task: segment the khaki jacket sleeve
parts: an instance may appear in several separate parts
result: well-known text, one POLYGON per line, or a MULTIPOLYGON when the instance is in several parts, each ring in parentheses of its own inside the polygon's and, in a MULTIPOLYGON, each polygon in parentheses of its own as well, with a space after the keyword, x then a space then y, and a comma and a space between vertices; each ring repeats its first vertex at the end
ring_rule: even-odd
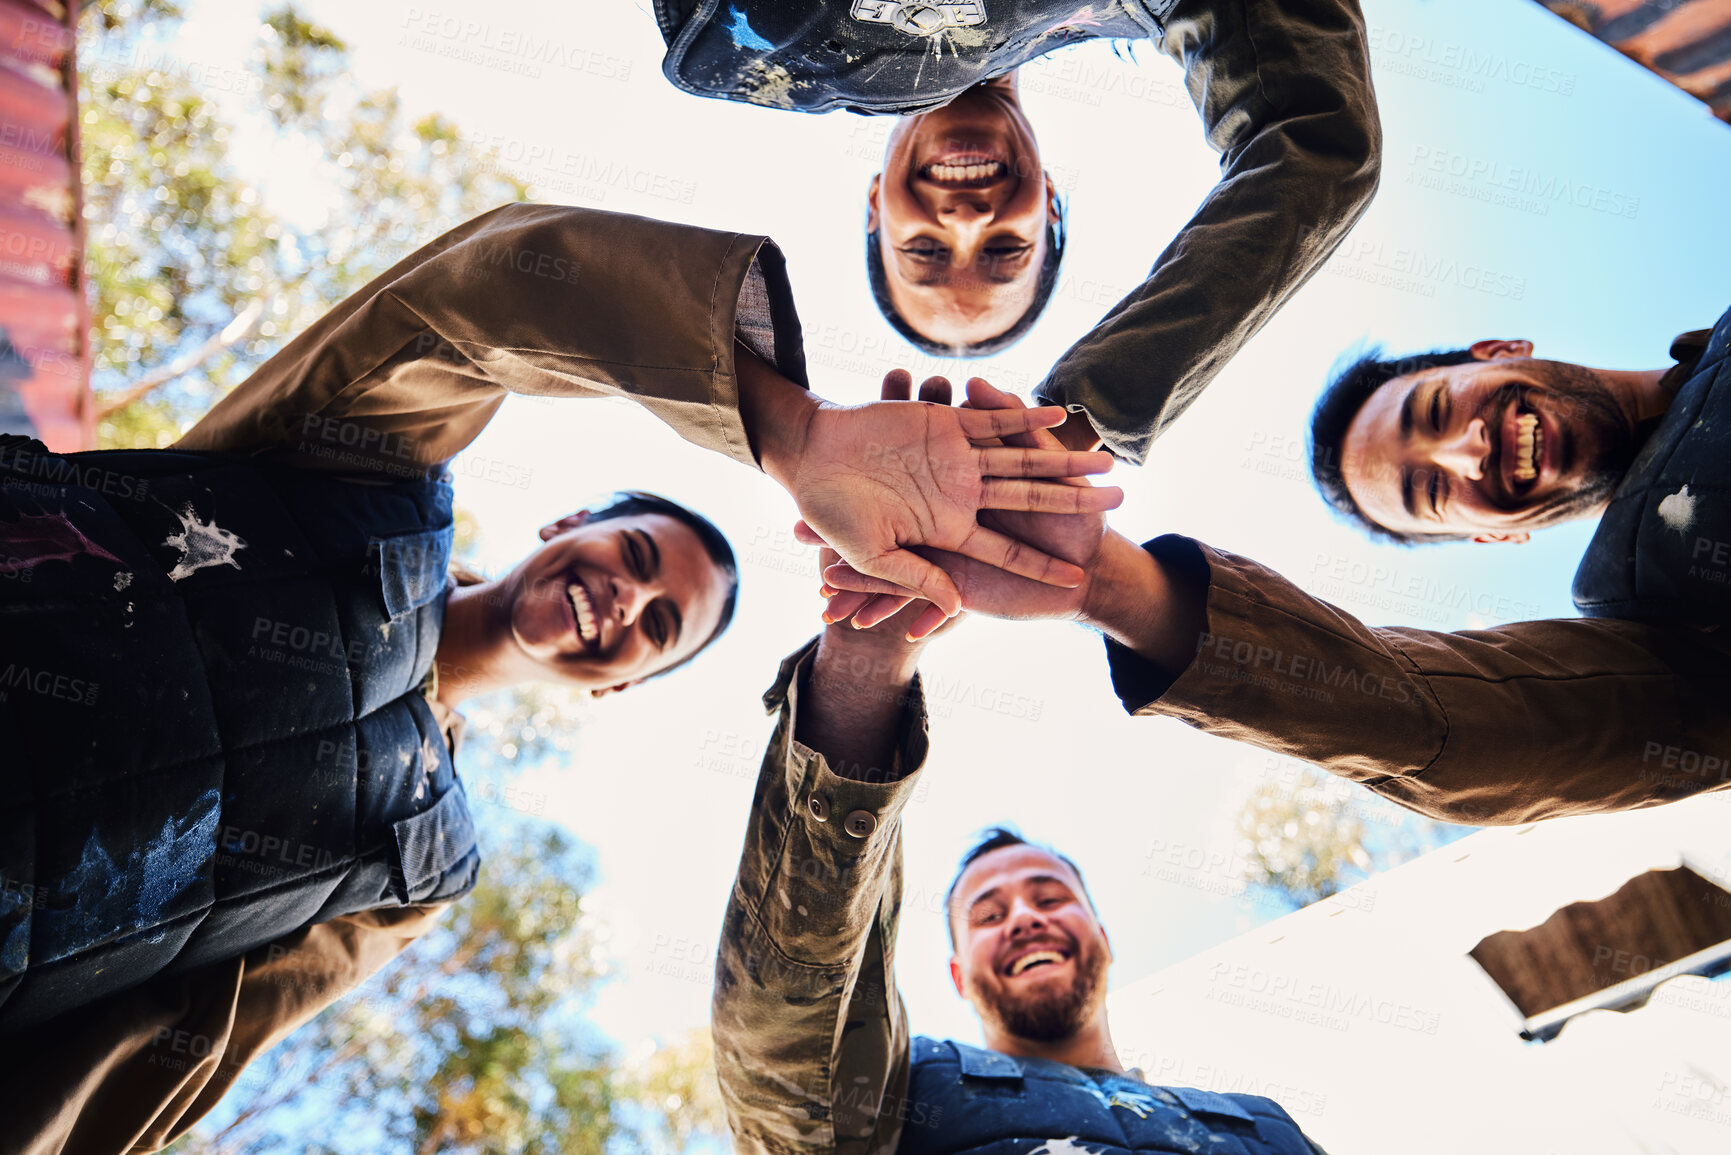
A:
POLYGON ((0 1115, 0 1150, 21 1155, 137 1155, 158 1151, 185 1133, 225 1095, 250 1062, 363 982, 434 925, 447 904, 370 910, 315 925, 243 956, 178 974, 164 975, 7 1039, 0 1061, 8 1106, 0 1115))
POLYGON ((1645 807, 1731 785, 1731 638, 1690 628, 1622 620, 1577 618, 1521 622, 1484 630, 1450 632, 1370 627, 1254 562, 1178 537, 1164 537, 1145 546, 1166 564, 1186 569, 1207 589, 1207 622, 1192 663, 1173 680, 1118 645, 1108 644, 1115 687, 1131 712, 1172 716, 1203 730, 1298 758, 1366 785, 1393 801, 1444 821, 1490 825, 1513 824, 1566 815, 1645 807))
POLYGON ((780 677, 764 700, 781 713, 757 785, 742 854, 718 949, 712 1012, 716 1067, 738 1152, 889 1154, 898 1140, 910 1070, 906 1014, 893 982, 894 949, 902 888, 899 815, 914 790, 927 750, 925 702, 916 678, 888 782, 856 781, 837 775, 821 755, 794 740, 801 677, 816 648, 811 642, 784 662, 780 677), (859 812, 872 821, 848 820, 859 812))
POLYGON ((1158 258, 1149 277, 1060 359, 1036 392, 1039 400, 1085 411, 1110 451, 1140 465, 1155 440, 1328 257, 1368 206, 1379 181, 1382 137, 1370 75, 1366 31, 1357 0, 1251 0, 1229 3, 1183 0, 1165 21, 1164 50, 1180 62, 1211 145, 1222 154, 1222 178, 1181 232, 1158 258))
POLYGON ((793 381, 806 383, 798 326, 780 252, 766 239, 575 207, 511 203, 440 236, 354 294, 289 343, 178 441, 178 448, 262 454, 300 467, 401 478, 433 474, 479 433, 509 393, 565 397, 625 396, 638 401, 689 441, 755 466, 739 410, 733 351, 737 334, 793 381))

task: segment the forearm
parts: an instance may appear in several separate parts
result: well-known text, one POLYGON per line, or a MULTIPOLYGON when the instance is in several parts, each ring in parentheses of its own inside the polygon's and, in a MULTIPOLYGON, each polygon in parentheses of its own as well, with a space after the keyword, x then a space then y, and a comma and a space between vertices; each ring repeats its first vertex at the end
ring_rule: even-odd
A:
POLYGON ((822 754, 837 774, 879 781, 893 763, 903 719, 912 703, 918 651, 902 642, 891 626, 876 632, 857 630, 845 622, 828 626, 821 636, 807 675, 796 734, 798 742, 822 754))
POLYGON ((801 458, 812 418, 820 402, 813 394, 786 378, 739 342, 734 345, 736 374, 739 388, 739 411, 753 454, 763 471, 784 488, 791 490, 795 470, 801 458))
MULTIPOLYGON (((870 1137, 880 1124, 875 1111, 859 1114, 860 1103, 874 1104, 906 1077, 906 1024, 888 963, 900 901, 899 819, 926 754, 925 715, 916 680, 903 685, 911 699, 899 705, 876 776, 846 777, 833 770, 829 759, 793 736, 811 734, 806 711, 828 692, 816 669, 819 648, 809 645, 788 662, 766 701, 783 711, 760 774, 739 868, 718 946, 713 1011, 717 1071, 737 1146, 743 1150, 863 1152, 877 1148, 870 1137)), ((862 758, 836 746, 836 762, 859 766, 862 758)), ((841 731, 819 721, 817 732, 844 741, 841 731)))
POLYGON ((1224 157, 1221 179, 1183 230, 1159 256, 1148 278, 1060 359, 1036 393, 1040 402, 1082 407, 1110 450, 1140 464, 1152 444, 1327 258, 1367 206, 1378 182, 1381 143, 1363 28, 1356 4, 1340 0, 1255 0, 1246 6, 1181 4, 1163 44, 1182 63, 1211 143, 1224 157))
POLYGON ((1731 681, 1726 641, 1689 629, 1596 618, 1522 622, 1487 630, 1452 632, 1370 627, 1253 562, 1174 537, 1150 543, 1169 570, 1188 552, 1206 567, 1206 618, 1188 663, 1174 678, 1155 673, 1140 656, 1119 648, 1111 652, 1114 681, 1129 710, 1178 718, 1196 727, 1305 761, 1364 783, 1392 800, 1443 820, 1479 824, 1510 824, 1563 815, 1640 807, 1731 784, 1731 681))
POLYGON ((1109 530, 1089 574, 1082 621, 1096 628, 1115 643, 1131 651, 1168 678, 1176 678, 1192 660, 1206 619, 1207 587, 1176 567, 1165 564, 1122 535, 1109 530))
POLYGON ((475 437, 508 393, 561 397, 623 396, 636 400, 690 441, 755 464, 739 414, 734 352, 736 331, 750 331, 787 353, 782 375, 803 381, 796 322, 776 251, 764 239, 564 206, 509 205, 468 223, 425 246, 339 305, 256 372, 181 440, 181 447, 284 455, 300 466, 401 474, 433 470, 475 437))

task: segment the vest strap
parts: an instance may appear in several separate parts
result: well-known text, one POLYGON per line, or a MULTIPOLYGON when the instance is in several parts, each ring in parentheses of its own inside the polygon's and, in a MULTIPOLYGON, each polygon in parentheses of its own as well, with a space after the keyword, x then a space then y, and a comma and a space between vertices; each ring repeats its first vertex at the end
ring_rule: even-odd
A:
POLYGON ((1231 1117, 1254 1125, 1255 1119, 1235 1102, 1225 1095, 1200 1089, 1187 1087, 1166 1087, 1165 1089, 1182 1103, 1192 1113, 1231 1117))
POLYGON ((446 528, 439 529, 375 539, 368 545, 370 561, 379 574, 387 613, 394 619, 443 595, 454 535, 446 528))
POLYGON ((415 816, 394 823, 396 861, 392 864, 393 882, 401 888, 400 900, 404 903, 418 901, 431 894, 442 876, 476 849, 476 836, 463 785, 459 782, 432 807, 415 816))
POLYGON ((967 1078, 978 1078, 1021 1081, 1023 1077, 1022 1065, 1013 1057, 961 1043, 950 1041, 958 1054, 961 1074, 967 1078))

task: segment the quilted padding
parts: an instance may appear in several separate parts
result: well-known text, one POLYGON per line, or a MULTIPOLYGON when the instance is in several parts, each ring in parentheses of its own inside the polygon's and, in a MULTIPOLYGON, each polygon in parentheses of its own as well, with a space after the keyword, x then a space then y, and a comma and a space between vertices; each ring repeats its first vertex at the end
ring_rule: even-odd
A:
POLYGON ((912 1067, 907 1102, 895 1105, 903 1123, 897 1155, 1254 1155, 1313 1155, 1313 1150, 1292 1118, 1275 1101, 1255 1095, 1217 1093, 1190 1088, 1151 1086, 1129 1076, 1080 1069, 1047 1060, 1006 1056, 957 1043, 920 1037, 912 1041, 912 1067))
POLYGON ((404 863, 399 830, 447 799, 440 821, 473 835, 449 753, 422 692, 441 630, 451 533, 451 488, 443 478, 366 485, 217 455, 145 450, 52 456, 34 442, 0 440, 0 916, 0 1032, 24 1026, 165 971, 233 956, 311 923, 370 907, 461 894, 473 884, 478 855, 404 863))
POLYGON ((1584 616, 1676 621, 1699 626, 1731 626, 1731 447, 1731 315, 1729 311, 1718 323, 1690 378, 1682 385, 1655 430, 1649 436, 1605 511, 1574 580, 1573 599, 1584 616))

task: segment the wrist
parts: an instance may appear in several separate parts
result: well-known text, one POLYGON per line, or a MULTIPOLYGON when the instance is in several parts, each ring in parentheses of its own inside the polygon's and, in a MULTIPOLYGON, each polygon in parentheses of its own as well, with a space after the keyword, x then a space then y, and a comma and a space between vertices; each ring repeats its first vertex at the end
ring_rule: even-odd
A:
POLYGON ((1144 619, 1158 614, 1161 589, 1159 566, 1138 544, 1109 528, 1093 561, 1087 568, 1081 613, 1081 621, 1121 641, 1129 634, 1135 633, 1144 619))
POLYGON ((1198 585, 1191 577, 1153 557, 1139 545, 1111 531, 1092 570, 1083 615, 1085 622, 1174 677, 1182 672, 1194 657, 1197 641, 1207 621, 1207 584, 1198 585))
POLYGON ((822 403, 815 395, 784 377, 737 341, 734 347, 741 415, 752 448, 763 471, 784 488, 791 490, 792 480, 803 454, 812 422, 822 403))
POLYGON ((856 629, 848 620, 827 625, 820 640, 818 664, 834 670, 837 677, 844 677, 881 688, 904 688, 911 683, 927 641, 908 642, 895 622, 886 622, 870 629, 856 629))

